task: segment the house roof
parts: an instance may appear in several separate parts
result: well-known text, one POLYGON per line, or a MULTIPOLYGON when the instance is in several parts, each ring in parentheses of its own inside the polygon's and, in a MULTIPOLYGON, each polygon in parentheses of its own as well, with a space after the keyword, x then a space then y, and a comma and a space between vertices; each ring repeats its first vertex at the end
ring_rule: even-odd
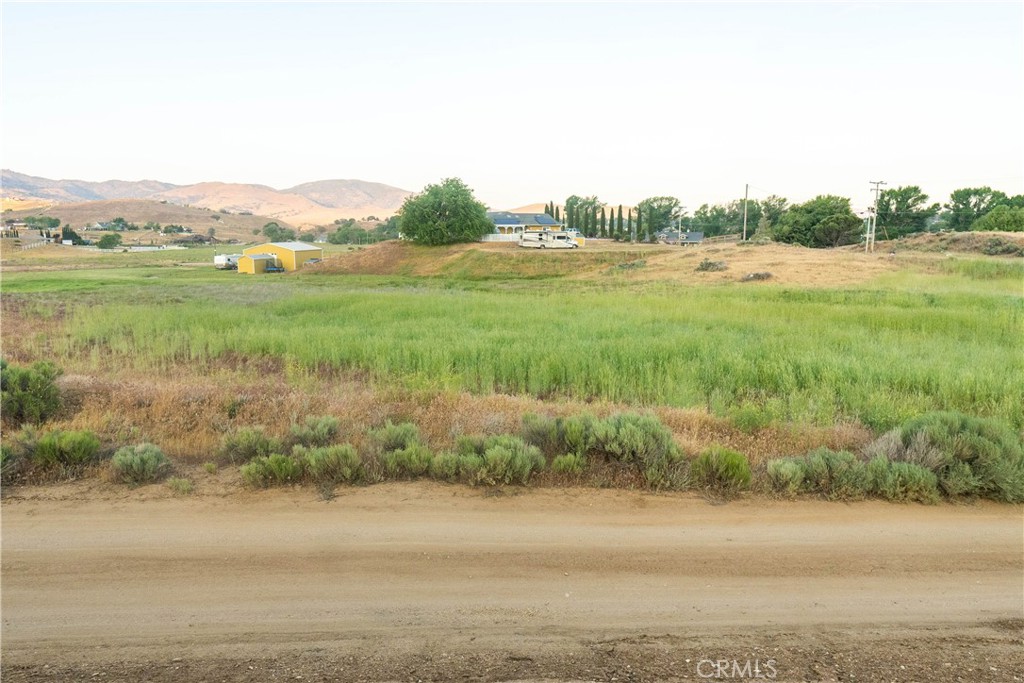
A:
POLYGON ((292 241, 290 242, 282 242, 268 243, 272 246, 283 248, 293 251, 322 251, 323 248, 296 241, 292 241))
POLYGON ((552 217, 544 213, 522 213, 500 212, 488 212, 487 216, 497 225, 548 226, 558 226, 562 224, 552 217))

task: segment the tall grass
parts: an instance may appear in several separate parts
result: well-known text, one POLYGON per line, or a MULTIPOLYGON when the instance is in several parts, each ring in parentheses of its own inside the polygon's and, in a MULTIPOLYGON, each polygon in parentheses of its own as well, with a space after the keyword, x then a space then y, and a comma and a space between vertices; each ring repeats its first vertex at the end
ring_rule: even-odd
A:
POLYGON ((567 285, 547 288, 486 284, 461 287, 368 287, 329 289, 319 284, 270 297, 260 287, 229 288, 219 300, 200 294, 185 294, 163 305, 107 300, 73 310, 66 338, 53 341, 58 356, 104 363, 112 359, 142 370, 170 370, 181 363, 215 366, 220 357, 238 355, 279 359, 288 367, 312 373, 326 368, 359 371, 383 383, 418 389, 445 389, 528 394, 544 398, 601 399, 637 405, 703 406, 722 416, 738 410, 750 424, 789 420, 826 424, 852 417, 880 431, 931 410, 954 410, 1008 420, 1017 428, 1024 427, 1024 386, 1017 379, 1024 374, 1024 358, 1015 352, 1024 318, 1021 299, 993 290, 988 296, 913 292, 708 288, 688 288, 684 294, 655 287, 643 293, 589 287, 573 293, 567 285))

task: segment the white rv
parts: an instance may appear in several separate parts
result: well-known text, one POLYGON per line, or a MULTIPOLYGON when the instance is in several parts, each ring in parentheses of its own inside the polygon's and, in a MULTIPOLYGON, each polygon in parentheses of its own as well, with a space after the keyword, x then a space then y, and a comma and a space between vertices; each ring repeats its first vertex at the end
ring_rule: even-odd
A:
POLYGON ((578 242, 571 233, 560 231, 532 231, 525 232, 520 236, 519 247, 534 248, 571 249, 579 247, 578 242))
POLYGON ((238 260, 241 256, 241 254, 223 254, 214 256, 214 264, 217 269, 230 270, 237 270, 238 266, 238 260))

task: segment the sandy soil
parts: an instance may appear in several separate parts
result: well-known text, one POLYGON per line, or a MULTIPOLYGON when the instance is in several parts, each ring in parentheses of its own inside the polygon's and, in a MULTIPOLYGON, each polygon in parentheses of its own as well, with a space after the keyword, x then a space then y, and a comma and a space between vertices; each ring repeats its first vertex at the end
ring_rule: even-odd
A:
POLYGON ((100 498, 51 494, 52 487, 8 489, 3 504, 3 681, 532 680, 717 680, 711 660, 752 664, 745 677, 786 681, 1020 681, 1024 676, 1021 508, 1008 506, 901 506, 879 503, 776 502, 755 498, 716 506, 696 496, 591 490, 506 490, 501 494, 420 482, 343 490, 327 502, 308 489, 155 499, 144 489, 100 498))

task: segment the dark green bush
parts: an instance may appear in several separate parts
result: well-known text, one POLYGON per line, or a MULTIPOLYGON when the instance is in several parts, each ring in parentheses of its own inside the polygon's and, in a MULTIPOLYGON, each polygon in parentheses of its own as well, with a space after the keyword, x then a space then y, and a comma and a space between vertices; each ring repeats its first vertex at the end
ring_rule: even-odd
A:
POLYGON ((303 464, 308 478, 314 483, 326 485, 356 482, 362 480, 364 476, 362 461, 358 453, 354 447, 348 444, 327 446, 308 449, 302 446, 294 446, 292 455, 295 459, 303 464))
POLYGON ((397 424, 387 421, 384 427, 368 431, 368 439, 378 453, 382 453, 404 449, 420 443, 419 431, 416 425, 412 423, 401 423, 397 424))
POLYGON ((846 499, 861 498, 868 494, 868 477, 864 463, 853 454, 845 451, 833 451, 827 448, 819 448, 806 455, 800 461, 804 469, 804 488, 809 491, 821 493, 831 499, 846 499))
POLYGON ((258 456, 240 467, 243 480, 250 486, 265 488, 274 485, 282 485, 297 482, 302 476, 302 465, 295 458, 277 453, 266 456, 258 456))
POLYGON ((110 462, 110 470, 113 477, 116 481, 133 485, 138 485, 155 482, 167 476, 171 469, 171 463, 157 446, 147 443, 122 447, 116 451, 110 462))
POLYGON ((890 461, 881 456, 876 456, 866 465, 867 485, 872 493, 892 501, 934 503, 939 500, 938 478, 933 472, 919 465, 911 463, 890 461))
POLYGON ((425 446, 416 442, 412 442, 406 447, 384 452, 380 457, 386 476, 394 478, 415 478, 423 476, 429 473, 433 460, 433 453, 425 446))
POLYGON ((320 447, 327 446, 334 442, 339 433, 340 424, 338 418, 331 416, 308 416, 302 424, 293 424, 290 429, 290 436, 292 443, 308 447, 320 447))
POLYGON ((708 449, 699 455, 693 462, 690 469, 691 478, 696 484, 723 491, 739 491, 749 487, 751 479, 751 472, 749 462, 745 455, 736 451, 716 446, 708 449))
POLYGON ((268 437, 261 428, 252 428, 246 427, 227 434, 223 437, 221 452, 222 457, 233 463, 246 463, 258 457, 266 457, 282 450, 282 443, 277 439, 268 437))
POLYGON ((54 430, 39 439, 31 456, 32 462, 36 465, 46 469, 58 467, 79 467, 87 464, 95 459, 99 452, 100 443, 96 435, 89 431, 66 431, 54 430))
POLYGON ((561 426, 561 420, 542 415, 532 414, 523 415, 520 434, 521 438, 528 443, 537 447, 547 454, 554 454, 562 447, 561 426))
POLYGON ((453 482, 458 480, 460 476, 460 455, 456 453, 447 452, 439 454, 434 457, 430 467, 430 476, 435 479, 453 482))
POLYGON ((39 424, 45 421, 57 413, 61 406, 60 390, 54 381, 62 373, 54 364, 44 361, 35 363, 30 367, 9 366, 4 360, 0 359, 0 411, 6 424, 19 425, 24 423, 39 424))
POLYGON ((608 461, 631 465, 643 475, 648 485, 657 488, 663 487, 674 488, 681 486, 684 461, 670 431, 654 416, 627 413, 614 415, 593 425, 594 440, 591 453, 602 457, 608 461))
POLYGON ((456 442, 456 452, 436 467, 449 480, 453 480, 452 471, 457 471, 456 478, 470 484, 526 484, 531 476, 545 467, 546 461, 539 448, 516 436, 510 435, 492 436, 460 436, 456 442))

